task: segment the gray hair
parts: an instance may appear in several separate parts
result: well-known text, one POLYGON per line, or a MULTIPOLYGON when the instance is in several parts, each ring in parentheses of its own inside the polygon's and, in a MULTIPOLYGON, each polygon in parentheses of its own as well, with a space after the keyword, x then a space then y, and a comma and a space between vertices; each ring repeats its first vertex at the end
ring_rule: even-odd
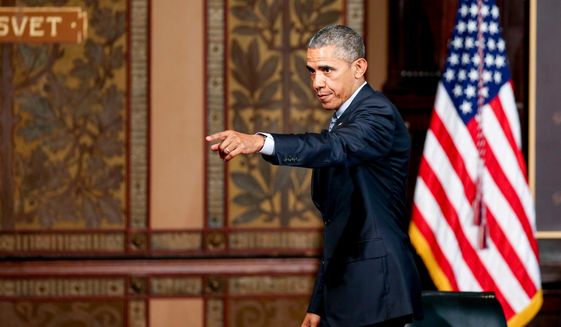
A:
POLYGON ((329 25, 321 29, 313 35, 308 44, 308 48, 315 49, 328 46, 335 46, 337 50, 335 55, 338 57, 349 62, 352 62, 360 58, 365 58, 365 46, 362 37, 355 31, 349 27, 342 25, 329 25))

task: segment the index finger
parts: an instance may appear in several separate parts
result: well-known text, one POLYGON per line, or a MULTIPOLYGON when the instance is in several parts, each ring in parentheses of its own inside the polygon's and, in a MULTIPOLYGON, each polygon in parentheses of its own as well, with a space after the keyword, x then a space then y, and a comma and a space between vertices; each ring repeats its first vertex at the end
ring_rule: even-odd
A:
POLYGON ((206 141, 211 141, 218 140, 222 141, 222 140, 226 139, 229 134, 228 131, 221 131, 223 132, 218 132, 207 136, 205 137, 206 141))

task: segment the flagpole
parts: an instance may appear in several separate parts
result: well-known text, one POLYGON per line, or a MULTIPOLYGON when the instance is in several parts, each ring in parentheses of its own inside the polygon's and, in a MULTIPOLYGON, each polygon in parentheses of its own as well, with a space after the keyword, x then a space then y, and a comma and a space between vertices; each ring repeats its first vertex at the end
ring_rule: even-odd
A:
POLYGON ((477 0, 478 11, 477 22, 478 27, 477 42, 477 55, 479 59, 478 66, 478 88, 477 92, 478 96, 476 120, 477 124, 477 147, 479 158, 477 168, 476 195, 472 205, 474 217, 474 222, 479 228, 478 243, 479 249, 485 249, 487 246, 486 242, 487 228, 486 216, 485 211, 483 182, 485 167, 485 151, 486 145, 483 127, 483 108, 485 103, 485 99, 483 91, 484 85, 483 72, 484 74, 483 49, 483 32, 481 27, 483 20, 481 9, 483 0, 477 0))

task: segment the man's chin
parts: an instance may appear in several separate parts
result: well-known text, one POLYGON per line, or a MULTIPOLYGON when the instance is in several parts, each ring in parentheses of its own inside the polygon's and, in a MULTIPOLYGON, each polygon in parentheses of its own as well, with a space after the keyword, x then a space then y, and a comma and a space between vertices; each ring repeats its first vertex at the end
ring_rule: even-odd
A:
POLYGON ((338 108, 338 107, 335 106, 331 103, 321 103, 321 107, 322 105, 323 109, 328 110, 334 110, 338 108))

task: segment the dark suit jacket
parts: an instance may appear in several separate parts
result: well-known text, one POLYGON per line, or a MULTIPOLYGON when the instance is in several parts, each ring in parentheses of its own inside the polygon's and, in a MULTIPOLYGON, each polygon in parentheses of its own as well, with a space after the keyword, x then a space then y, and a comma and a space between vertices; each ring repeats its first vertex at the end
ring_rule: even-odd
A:
POLYGON ((385 96, 366 85, 361 90, 330 132, 298 134, 272 134, 275 142, 275 155, 263 157, 273 164, 313 168, 312 197, 324 220, 324 243, 323 256, 308 311, 322 316, 322 323, 331 326, 362 326, 409 314, 421 315, 420 284, 407 232, 408 222, 404 216, 404 203, 409 150, 409 137, 405 126, 397 110, 385 96))

